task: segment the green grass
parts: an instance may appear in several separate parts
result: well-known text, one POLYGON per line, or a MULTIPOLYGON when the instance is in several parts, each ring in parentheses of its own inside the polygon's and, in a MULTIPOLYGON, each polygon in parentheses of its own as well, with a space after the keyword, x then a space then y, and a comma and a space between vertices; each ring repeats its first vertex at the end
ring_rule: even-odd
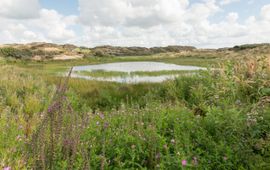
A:
POLYGON ((190 71, 180 70, 162 71, 149 71, 151 72, 143 71, 138 71, 129 73, 125 72, 110 71, 98 70, 94 70, 92 71, 80 71, 74 72, 77 74, 86 76, 97 77, 119 77, 136 76, 154 76, 171 75, 185 75, 195 73, 199 71, 190 71))
POLYGON ((199 66, 206 67, 213 66, 217 66, 218 63, 222 62, 222 60, 216 57, 212 57, 208 56, 209 57, 199 56, 180 56, 182 57, 170 58, 162 58, 155 60, 158 61, 163 62, 176 64, 181 65, 186 65, 199 66))
POLYGON ((4 65, 6 63, 4 58, 1 58, 0 56, 0 65, 4 65))
POLYGON ((139 76, 155 76, 170 75, 183 75, 190 74, 198 72, 198 71, 182 70, 172 70, 170 71, 150 71, 152 72, 143 71, 131 72, 131 77, 132 75, 139 76))
POLYGON ((128 76, 128 73, 124 72, 111 71, 97 70, 93 70, 91 71, 77 71, 76 73, 80 75, 82 75, 94 77, 115 77, 119 76, 123 77, 124 76, 128 76))
POLYGON ((116 57, 90 57, 76 60, 56 61, 29 61, 15 60, 11 60, 7 61, 7 64, 17 65, 19 67, 35 72, 39 72, 44 74, 47 75, 49 74, 54 75, 60 72, 67 72, 71 67, 75 66, 84 65, 88 65, 106 63, 120 62, 141 61, 154 61, 168 63, 172 63, 182 65, 200 66, 207 67, 213 65, 217 65, 218 61, 221 61, 216 58, 214 58, 211 56, 186 56, 178 55, 173 53, 170 53, 166 54, 160 54, 148 56, 138 56, 116 57))
MULTIPOLYGON (((78 79, 70 79, 67 87, 57 87, 61 79, 51 74, 73 64, 85 64, 86 61, 73 61, 61 63, 19 63, 0 67, 0 140, 0 162, 1 168, 8 167, 15 169, 225 169, 270 169, 269 157, 270 153, 270 106, 269 102, 270 72, 270 67, 263 58, 253 59, 256 67, 252 68, 245 61, 229 62, 217 71, 204 71, 194 75, 180 77, 174 80, 161 83, 122 84, 118 83, 89 81, 78 79), (55 98, 55 93, 64 89, 64 93, 55 98), (186 161, 188 165, 182 165, 182 161, 186 161)), ((171 59, 174 63, 177 59, 171 59)))
MULTIPOLYGON (((155 88, 156 89, 162 86, 158 83, 151 83, 129 84, 124 84, 112 82, 106 82, 92 81, 81 79, 69 79, 69 86, 75 94, 77 94, 82 103, 85 104, 94 110, 100 110, 104 111, 106 110, 110 110, 114 108, 120 108, 123 103, 130 106, 136 103, 141 107, 145 106, 147 102, 146 94, 154 92, 155 88)), ((49 84, 55 84, 59 83, 59 78, 50 76, 45 79, 49 84)))

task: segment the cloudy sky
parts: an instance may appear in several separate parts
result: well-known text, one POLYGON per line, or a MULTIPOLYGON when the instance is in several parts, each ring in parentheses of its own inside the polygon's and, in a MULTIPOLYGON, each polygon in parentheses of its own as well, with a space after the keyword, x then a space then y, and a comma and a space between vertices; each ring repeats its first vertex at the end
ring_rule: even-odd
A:
POLYGON ((78 45, 91 47, 101 45, 138 46, 144 46, 148 47, 155 46, 180 45, 192 45, 201 48, 215 48, 248 43, 270 43, 270 0, 0 0, 0 43, 20 43, 35 42, 72 43, 78 45))

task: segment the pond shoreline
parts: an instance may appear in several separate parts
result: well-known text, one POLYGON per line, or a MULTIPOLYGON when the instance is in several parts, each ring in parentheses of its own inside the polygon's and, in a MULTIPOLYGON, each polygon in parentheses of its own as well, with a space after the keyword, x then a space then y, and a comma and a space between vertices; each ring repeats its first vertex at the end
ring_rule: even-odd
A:
POLYGON ((120 62, 116 63, 112 63, 92 65, 81 66, 77 66, 73 67, 73 72, 71 77, 76 78, 80 78, 88 80, 104 81, 124 83, 132 83, 151 82, 155 83, 162 82, 168 80, 174 79, 181 75, 189 75, 194 73, 194 71, 206 70, 206 68, 194 66, 185 66, 173 64, 169 64, 160 62, 120 62), (183 71, 183 73, 177 73, 177 71, 183 71), (99 73, 96 75, 93 73, 99 73), (110 75, 111 72, 111 77, 110 75))

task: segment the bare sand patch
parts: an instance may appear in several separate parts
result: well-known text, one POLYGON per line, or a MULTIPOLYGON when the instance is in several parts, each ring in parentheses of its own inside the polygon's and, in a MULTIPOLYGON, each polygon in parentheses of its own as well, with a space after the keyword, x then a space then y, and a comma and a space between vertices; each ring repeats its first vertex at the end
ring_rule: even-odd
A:
POLYGON ((84 57, 81 55, 57 55, 52 58, 55 60, 65 60, 80 59, 84 57))

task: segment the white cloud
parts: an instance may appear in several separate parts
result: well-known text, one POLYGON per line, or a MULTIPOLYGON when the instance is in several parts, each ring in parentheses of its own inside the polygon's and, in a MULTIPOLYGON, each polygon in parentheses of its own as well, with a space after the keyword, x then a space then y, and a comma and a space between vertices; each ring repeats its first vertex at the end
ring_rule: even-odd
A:
POLYGON ((220 3, 220 5, 227 5, 235 2, 239 2, 241 0, 221 0, 220 3))
POLYGON ((105 44, 133 46, 131 45, 152 46, 174 44, 182 44, 199 43, 200 39, 206 39, 206 35, 209 31, 210 24, 207 19, 220 10, 215 1, 213 0, 207 0, 202 3, 189 4, 189 1, 185 0, 173 0, 169 1, 161 0, 118 0, 121 6, 125 6, 124 10, 117 9, 119 6, 112 6, 115 2, 111 0, 93 1, 79 0, 81 13, 80 19, 85 28, 85 31, 88 38, 86 42, 92 42, 87 45, 100 45, 105 44), (103 16, 109 16, 108 20, 103 16), (120 11, 115 13, 114 11, 120 11))
POLYGON ((100 1, 92 0, 79 0, 81 13, 80 17, 83 24, 88 25, 100 25, 109 26, 124 25, 128 26, 149 27, 154 26, 161 23, 168 23, 178 21, 183 17, 185 10, 189 3, 188 0, 170 0, 169 2, 166 0, 98 0, 100 1))
POLYGON ((189 3, 189 1, 183 1, 143 0, 117 0, 121 5, 121 11, 119 6, 114 6, 115 0, 103 0, 97 2, 93 0, 79 0, 81 13, 80 20, 83 24, 85 37, 81 43, 92 46, 108 44, 113 45, 118 45, 131 46, 135 45, 146 46, 160 46, 172 44, 189 45, 194 45, 200 47, 216 47, 231 46, 237 44, 260 42, 270 42, 269 23, 269 6, 264 6, 261 10, 261 18, 251 17, 244 22, 239 22, 239 14, 235 12, 228 13, 222 21, 211 22, 209 18, 222 11, 221 4, 224 5, 238 1, 236 0, 225 0, 221 1, 211 0, 205 0, 195 3, 189 3), (265 36, 259 36, 263 34, 265 36))
POLYGON ((40 9, 40 5, 38 0, 0 0, 0 16, 9 18, 18 19, 24 19, 38 17, 39 9, 40 9))
POLYGON ((261 14, 262 17, 267 20, 270 20, 270 4, 268 5, 266 5, 262 7, 261 14))
POLYGON ((238 13, 232 12, 228 14, 226 18, 228 19, 226 20, 230 23, 234 23, 237 22, 237 21, 239 17, 238 13))
POLYGON ((0 35, 1 43, 23 43, 35 41, 46 41, 49 40, 45 38, 42 33, 35 32, 30 30, 26 25, 21 23, 17 23, 13 21, 5 20, 5 21, 0 19, 1 24, 2 23, 6 23, 0 29, 0 35))
POLYGON ((36 41, 43 41, 61 43, 73 43, 85 46, 109 45, 130 46, 147 46, 188 45, 193 45, 199 47, 217 47, 232 46, 238 44, 249 43, 270 42, 270 4, 262 7, 260 13, 256 16, 250 16, 243 21, 236 12, 228 13, 217 21, 213 20, 216 14, 220 14, 224 13, 222 4, 225 5, 230 1, 202 0, 196 3, 192 3, 188 0, 98 0, 79 0, 80 16, 73 15, 65 16, 54 10, 44 9, 37 7, 40 5, 34 5, 38 12, 33 12, 32 7, 26 7, 30 12, 20 16, 17 14, 25 12, 21 9, 22 5, 17 5, 25 1, 30 1, 37 2, 37 0, 0 0, 0 18, 0 43, 22 43, 36 41), (10 15, 12 11, 8 10, 4 11, 3 5, 9 9, 17 9, 14 15, 10 15))
POLYGON ((221 9, 219 8, 214 0, 208 0, 204 2, 206 3, 196 3, 190 6, 190 8, 186 10, 186 20, 190 22, 198 22, 207 20, 209 17, 213 15, 221 9))
POLYGON ((48 39, 50 39, 57 42, 71 39, 75 37, 75 32, 71 29, 67 28, 70 27, 68 26, 75 25, 77 17, 75 16, 66 16, 60 15, 57 11, 53 10, 42 9, 40 12, 40 18, 34 21, 33 20, 34 24, 35 25, 47 35, 48 39))
POLYGON ((37 41, 44 41, 60 43, 67 42, 71 41, 76 36, 74 31, 70 28, 76 24, 77 18, 76 16, 64 16, 60 14, 54 10, 40 9, 36 17, 29 19, 19 19, 4 17, 0 17, 0 21, 1 25, 0 30, 0 35, 1 43, 23 43, 37 41))

